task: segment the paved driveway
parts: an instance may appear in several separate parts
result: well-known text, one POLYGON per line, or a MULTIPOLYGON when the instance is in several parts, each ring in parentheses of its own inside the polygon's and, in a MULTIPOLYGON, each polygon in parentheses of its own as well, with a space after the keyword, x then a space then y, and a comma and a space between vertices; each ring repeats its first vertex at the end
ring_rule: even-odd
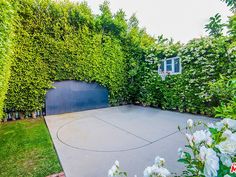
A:
POLYGON ((46 121, 64 171, 67 177, 106 177, 109 169, 115 160, 120 161, 121 169, 128 172, 130 177, 136 174, 141 177, 146 166, 152 165, 155 157, 158 155, 165 158, 167 163, 168 169, 173 172, 180 172, 184 167, 176 162, 178 158, 177 153, 177 149, 184 146, 186 142, 184 136, 177 130, 178 124, 182 127, 186 126, 186 121, 190 118, 194 120, 213 121, 213 119, 194 115, 168 111, 152 108, 129 105, 80 112, 49 116, 46 117, 46 121))

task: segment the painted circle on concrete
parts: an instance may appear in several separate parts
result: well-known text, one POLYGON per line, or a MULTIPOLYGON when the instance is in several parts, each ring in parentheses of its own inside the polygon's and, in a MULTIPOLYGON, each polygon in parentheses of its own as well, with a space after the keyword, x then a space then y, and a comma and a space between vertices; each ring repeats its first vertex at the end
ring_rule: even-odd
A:
POLYGON ((58 129, 57 134, 58 139, 64 144, 73 148, 83 150, 99 152, 116 152, 127 151, 136 149, 141 148, 150 144, 151 143, 133 135, 123 130, 113 126, 93 116, 77 119, 65 124, 58 129))

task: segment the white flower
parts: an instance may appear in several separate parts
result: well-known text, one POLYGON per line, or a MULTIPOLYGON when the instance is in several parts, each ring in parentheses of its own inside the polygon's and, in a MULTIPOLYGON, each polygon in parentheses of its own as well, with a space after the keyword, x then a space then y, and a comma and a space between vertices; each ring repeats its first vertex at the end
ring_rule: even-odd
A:
POLYGON ((186 136, 190 146, 193 146, 193 136, 191 134, 187 134, 186 132, 186 136))
POLYGON ((224 123, 222 122, 218 122, 215 124, 215 128, 219 131, 221 131, 224 126, 224 123))
POLYGON ((178 148, 178 154, 180 154, 184 151, 183 150, 180 146, 180 148, 178 148))
POLYGON ((116 165, 113 165, 111 169, 113 172, 116 172, 118 168, 117 167, 116 165))
POLYGON ((236 155, 236 140, 235 142, 234 137, 232 138, 231 139, 232 135, 230 138, 222 142, 218 145, 216 146, 220 151, 222 153, 227 154, 232 156, 236 155))
POLYGON ((193 126, 193 120, 192 119, 188 119, 187 122, 187 126, 188 128, 192 128, 193 126))
POLYGON ((115 165, 119 167, 119 161, 116 160, 115 163, 115 165))
POLYGON ((158 156, 155 158, 155 164, 159 166, 159 167, 164 166, 165 162, 165 159, 158 156))
POLYGON ((228 138, 232 141, 236 141, 236 133, 234 133, 228 138))
POLYGON ((115 171, 112 170, 114 169, 110 169, 108 172, 108 176, 111 177, 115 176, 115 171))
POLYGON ((153 171, 153 173, 159 177, 165 177, 170 176, 170 172, 165 168, 163 167, 157 167, 159 168, 154 168, 153 171))
POLYGON ((206 125, 210 128, 216 128, 214 124, 213 123, 209 123, 206 125))
POLYGON ((199 143, 205 142, 209 145, 211 145, 212 141, 211 134, 209 131, 205 130, 201 130, 199 131, 195 131, 197 132, 193 133, 193 142, 197 143, 195 144, 201 144, 199 143))
POLYGON ((165 168, 163 167, 165 162, 164 158, 162 158, 158 156, 155 159, 155 164, 146 168, 143 173, 144 175, 144 177, 157 177, 155 176, 161 177, 165 177, 170 176, 170 172, 165 168))
POLYGON ((182 148, 178 148, 178 155, 180 159, 182 154, 183 153, 183 149, 182 148))
POLYGON ((229 126, 227 127, 235 131, 236 129, 236 120, 231 119, 227 118, 226 118, 221 121, 224 125, 229 126))
POLYGON ((178 154, 179 158, 185 158, 185 155, 182 148, 179 148, 178 150, 178 154))
POLYGON ((166 177, 170 176, 170 173, 166 168, 157 166, 158 165, 154 165, 150 167, 147 167, 144 171, 144 177, 158 176, 159 177, 166 177))
POLYGON ((224 175, 224 177, 231 177, 231 176, 227 174, 228 175, 224 175))
POLYGON ((108 176, 110 177, 114 177, 119 170, 119 162, 117 161, 115 161, 115 163, 108 172, 108 176), (117 164, 118 164, 118 165, 117 166, 117 164))
POLYGON ((213 157, 215 158, 211 158, 207 159, 207 161, 205 163, 204 169, 204 173, 205 177, 217 177, 217 172, 219 169, 219 158, 216 156, 213 157))
POLYGON ((232 133, 231 131, 227 129, 227 130, 224 131, 222 135, 222 137, 227 138, 231 137, 232 133))
POLYGON ((216 154, 216 153, 213 149, 209 148, 207 148, 204 146, 203 145, 200 149, 200 154, 199 154, 201 161, 205 163, 204 166, 204 175, 207 177, 215 177, 217 176, 217 172, 219 169, 219 159, 216 154))
POLYGON ((200 151, 199 156, 201 161, 204 162, 206 159, 207 148, 205 146, 201 146, 203 147, 200 147, 200 151))
POLYGON ((233 164, 232 163, 231 157, 225 154, 221 154, 220 159, 223 164, 224 165, 228 167, 229 167, 233 164))
POLYGON ((113 177, 114 175, 113 171, 110 169, 108 172, 108 177, 113 177))
POLYGON ((210 137, 206 140, 206 144, 209 146, 211 146, 213 141, 211 137, 210 137))
POLYGON ((147 167, 146 169, 145 167, 144 173, 143 171, 144 177, 148 177, 152 175, 152 167, 147 167))

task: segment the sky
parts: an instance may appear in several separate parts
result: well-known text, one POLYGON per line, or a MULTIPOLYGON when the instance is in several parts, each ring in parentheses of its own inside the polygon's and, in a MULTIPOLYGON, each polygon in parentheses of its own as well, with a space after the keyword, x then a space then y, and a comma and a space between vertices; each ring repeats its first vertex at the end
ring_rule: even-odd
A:
MULTIPOLYGON (((198 38, 207 34, 204 29, 205 24, 209 21, 209 17, 213 16, 217 13, 220 13, 222 16, 223 22, 227 22, 229 16, 232 14, 229 10, 225 3, 218 0, 110 0, 110 6, 113 13, 122 8, 126 13, 128 19, 134 12, 138 18, 140 23, 140 27, 145 27, 147 32, 151 35, 156 36, 163 34, 165 37, 170 38, 172 37, 175 41, 180 41, 185 43, 189 40, 194 38, 198 38)), ((105 0, 87 0, 88 4, 92 9, 95 14, 99 14, 99 5, 105 0)), ((81 2, 82 0, 72 0, 81 2)))

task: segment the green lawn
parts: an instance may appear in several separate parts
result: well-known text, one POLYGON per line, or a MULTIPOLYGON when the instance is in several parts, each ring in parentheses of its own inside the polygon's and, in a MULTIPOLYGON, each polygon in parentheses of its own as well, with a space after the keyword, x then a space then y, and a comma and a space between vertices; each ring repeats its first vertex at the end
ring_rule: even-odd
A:
POLYGON ((61 172, 62 170, 57 156, 52 144, 48 130, 45 124, 44 119, 31 119, 27 120, 22 120, 0 124, 0 177, 26 177, 30 176, 37 177, 44 177, 51 174, 61 172))

